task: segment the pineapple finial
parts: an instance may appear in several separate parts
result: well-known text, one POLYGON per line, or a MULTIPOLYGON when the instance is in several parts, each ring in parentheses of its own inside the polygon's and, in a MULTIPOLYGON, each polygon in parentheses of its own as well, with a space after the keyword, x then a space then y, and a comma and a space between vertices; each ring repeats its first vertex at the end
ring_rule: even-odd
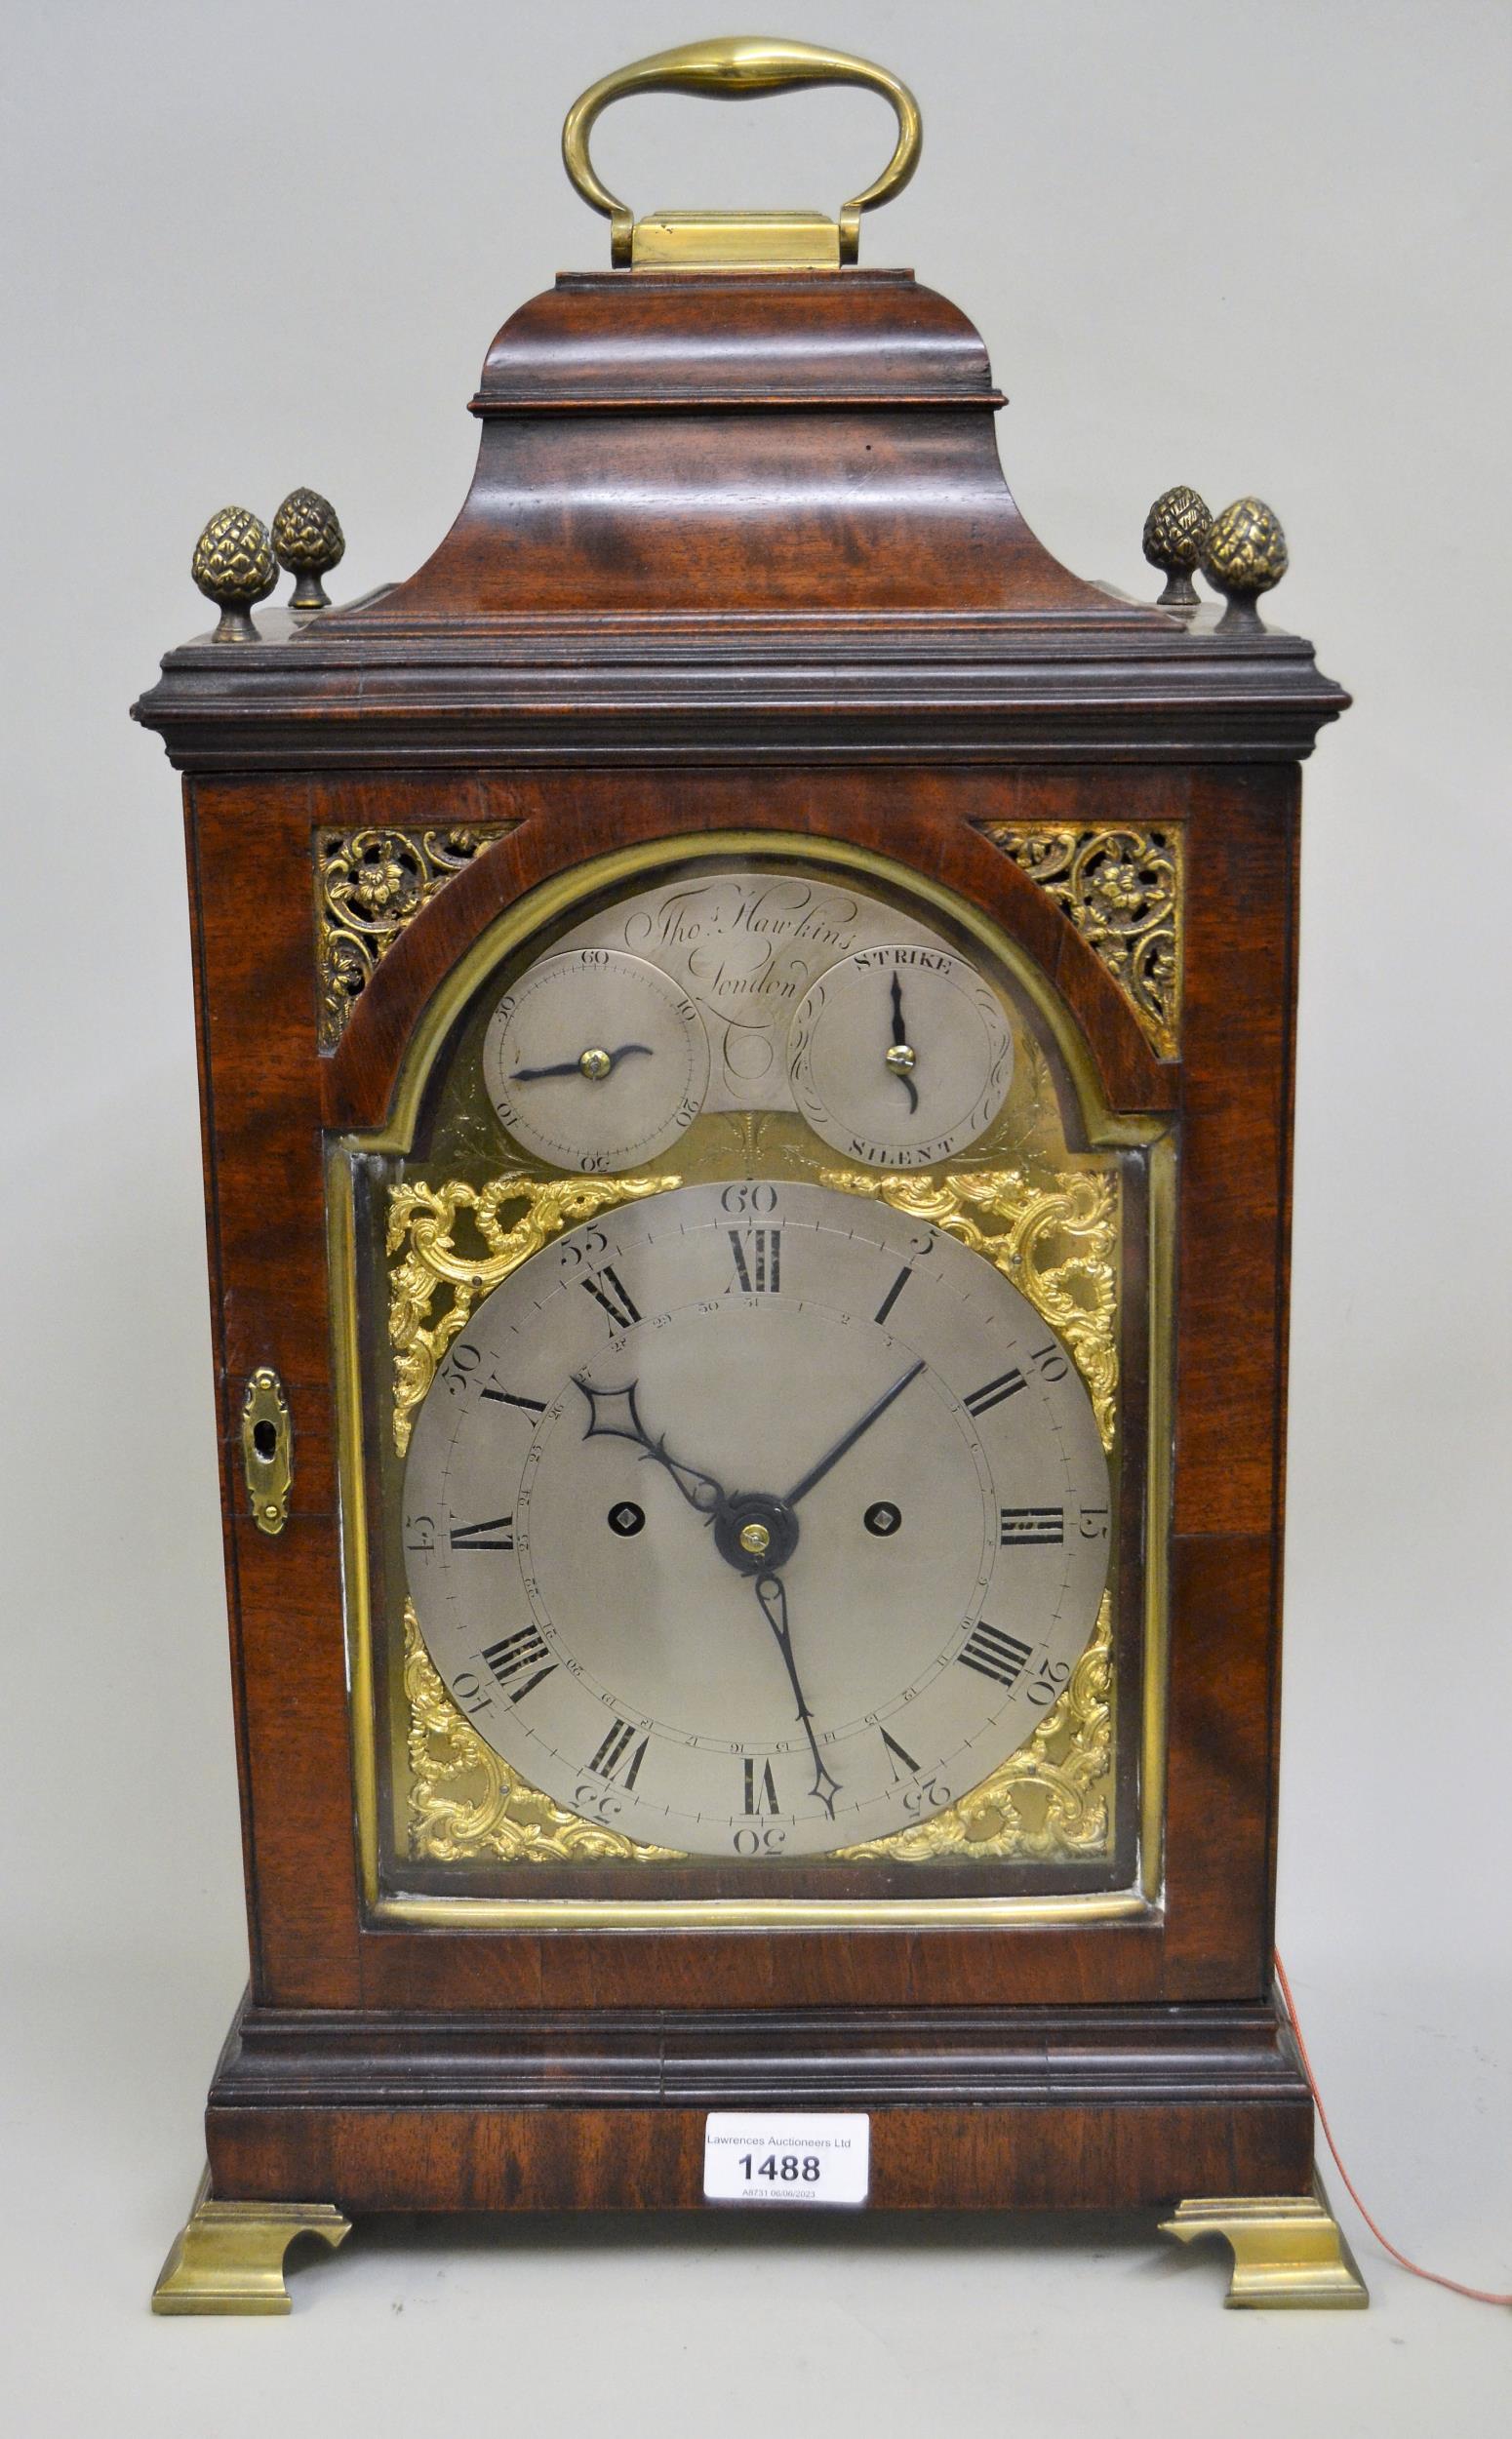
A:
POLYGON ((1278 518, 1265 502, 1249 495, 1229 504, 1214 521, 1202 557, 1203 572, 1228 603, 1216 632, 1263 632, 1257 607, 1257 595, 1275 586, 1287 571, 1289 556, 1285 536, 1278 518))
POLYGON ((272 546, 280 565, 298 578, 290 603, 291 612, 307 615, 331 605, 320 579, 338 565, 344 555, 345 538, 331 502, 315 491, 300 486, 289 494, 274 514, 271 531, 272 546))
POLYGON ((1200 601, 1192 580, 1192 570, 1200 563, 1212 527, 1212 515, 1203 499, 1189 486, 1179 485, 1166 491, 1150 507, 1143 530, 1142 550, 1147 561, 1167 574, 1167 583, 1157 602, 1161 608, 1195 609, 1200 601))
POLYGON ((212 639, 218 643, 258 641, 258 635, 250 615, 251 607, 268 596, 278 578, 269 533, 257 516, 240 506, 227 506, 208 521, 195 546, 191 568, 192 580, 201 592, 220 605, 221 617, 212 639))

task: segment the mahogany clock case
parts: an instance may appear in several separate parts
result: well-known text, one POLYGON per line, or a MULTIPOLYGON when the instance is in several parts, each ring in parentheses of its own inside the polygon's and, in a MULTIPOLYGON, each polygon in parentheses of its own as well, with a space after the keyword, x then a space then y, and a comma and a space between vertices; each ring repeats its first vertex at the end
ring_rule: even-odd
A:
MULTIPOLYGON (((1191 2194, 1304 2194, 1312 2177, 1312 2102, 1270 1993, 1300 758, 1346 700, 1296 639, 1127 603, 1068 576, 1021 525, 995 457, 991 371, 965 317, 901 272, 825 274, 568 277, 505 325, 484 370, 479 474, 452 535, 412 581, 301 623, 268 613, 255 644, 185 646, 138 708, 184 775, 252 1986, 215 2077, 207 2128, 216 2195, 337 2202, 344 2209, 692 2205, 699 2200, 703 2110, 806 2099, 872 2109, 875 2205, 1148 2205, 1191 2194), (573 1925, 393 1919, 365 1879, 350 1659, 328 1165, 332 1144, 379 1130, 437 995, 500 916, 611 852, 697 845, 732 829, 779 851, 876 860, 995 926, 1063 1014, 1108 1111, 1171 1144, 1169 1393, 1160 1517, 1126 1556, 1143 1590, 1123 1634, 1161 1736, 1139 1766, 1162 1799, 1129 1903, 1099 1910, 1095 1890, 1002 1918, 734 1921, 573 1925), (1109 828, 1179 841, 1181 999, 1175 1038, 1154 1043, 1097 948, 1001 843, 1008 833, 1109 828), (338 1028, 324 1016, 315 929, 322 841, 372 831, 473 834, 481 846, 394 938, 338 1028), (288 1526, 269 1536, 250 1513, 239 1440, 246 1382, 272 1365, 292 1411, 296 1456, 288 1526), (1162 1648, 1140 1640, 1153 1580, 1162 1648)), ((1160 1352, 1134 1332, 1131 1392, 1145 1417, 1160 1352)))

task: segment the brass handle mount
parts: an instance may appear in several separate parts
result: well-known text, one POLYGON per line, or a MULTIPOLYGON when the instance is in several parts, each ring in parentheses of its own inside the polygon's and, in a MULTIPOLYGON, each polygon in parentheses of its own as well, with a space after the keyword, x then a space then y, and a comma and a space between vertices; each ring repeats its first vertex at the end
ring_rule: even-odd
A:
POLYGON ((856 261, 860 216, 903 189, 917 166, 922 140, 921 115, 911 91, 887 69, 853 55, 778 38, 745 35, 696 42, 659 53, 605 75, 577 99, 563 123, 562 151, 567 174, 577 191, 611 222, 611 260, 617 267, 749 265, 791 267, 856 261), (740 100, 830 84, 855 85, 874 90, 892 103, 899 129, 893 155, 879 177, 843 206, 836 223, 815 215, 657 214, 637 222, 628 206, 606 187, 590 162, 589 136, 602 111, 615 100, 639 93, 677 92, 714 100, 740 100))

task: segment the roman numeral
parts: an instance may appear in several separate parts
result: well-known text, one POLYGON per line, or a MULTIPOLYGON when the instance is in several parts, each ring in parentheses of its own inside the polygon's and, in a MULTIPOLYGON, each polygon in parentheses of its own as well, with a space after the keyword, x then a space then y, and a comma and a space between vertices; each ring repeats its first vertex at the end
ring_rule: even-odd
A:
POLYGON ((484 1400, 507 1403, 522 1410, 540 1414, 545 1412, 545 1403, 495 1387, 482 1389, 481 1395, 484 1400))
POLYGON ((912 1756, 883 1729, 880 1729, 882 1739, 889 1756, 894 1784, 897 1783, 900 1775, 896 1767, 896 1762, 901 1762, 907 1774, 917 1774, 920 1766, 912 1756))
POLYGON ((778 1806, 771 1761, 765 1762, 758 1779, 755 1760, 748 1758, 744 1762, 744 1810, 747 1816, 777 1813, 778 1806))
POLYGON ((874 1316, 876 1324, 881 1325, 885 1323, 894 1306, 913 1274, 910 1266, 903 1265, 874 1316))
POLYGON ((453 1550, 511 1551, 515 1547, 512 1514, 467 1526, 454 1527, 450 1533, 450 1545, 453 1550))
MULTIPOLYGON (((613 1781, 633 1741, 635 1732, 631 1726, 617 1719, 587 1766, 605 1779, 613 1781)), ((629 1756, 628 1765, 621 1783, 626 1792, 633 1789, 649 1744, 649 1737, 642 1737, 640 1743, 629 1756)))
POLYGON ((623 1329, 640 1320, 640 1313, 614 1268, 607 1264, 598 1275, 585 1277, 579 1282, 585 1291, 599 1302, 609 1319, 612 1330, 623 1329))
POLYGON ((975 1418, 978 1418, 1027 1386, 1023 1372, 1015 1367, 968 1395, 964 1401, 967 1411, 975 1418))
POLYGON ((556 1663, 550 1659, 548 1647, 537 1628, 532 1625, 520 1629, 484 1650, 482 1655, 499 1685, 508 1691, 511 1702, 518 1703, 555 1669, 556 1663), (514 1686, 512 1681, 528 1670, 535 1670, 524 1683, 514 1686))
POLYGON ((738 1291, 742 1293, 778 1293, 780 1288, 780 1229, 756 1228, 748 1232, 743 1242, 740 1230, 728 1230, 736 1275, 738 1291), (746 1251, 748 1243, 750 1251, 749 1262, 746 1251))
POLYGON ((1010 1688, 1015 1684, 1030 1655, 1031 1647, 1005 1631, 988 1625, 984 1621, 977 1624, 958 1658, 961 1663, 1010 1688))
POLYGON ((1062 1507, 1000 1508, 1000 1546, 1062 1545, 1064 1537, 1064 1511, 1062 1507))

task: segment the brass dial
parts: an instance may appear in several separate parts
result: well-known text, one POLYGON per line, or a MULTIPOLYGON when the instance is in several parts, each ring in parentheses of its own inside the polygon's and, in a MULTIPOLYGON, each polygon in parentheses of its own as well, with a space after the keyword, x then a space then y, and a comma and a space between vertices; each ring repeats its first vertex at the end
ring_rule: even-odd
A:
POLYGON ((1063 1690, 1094 1625, 1108 1569, 1110 1484, 1097 1425, 1075 1361, 1034 1308, 991 1266, 908 1214, 816 1186, 759 1180, 683 1187, 605 1215, 531 1258, 479 1305, 441 1365, 417 1425, 404 1483, 404 1537, 410 1590, 432 1661, 472 1725, 528 1781, 576 1814, 659 1847, 729 1859, 799 1859, 893 1832, 949 1806, 1021 1744, 1063 1690))

